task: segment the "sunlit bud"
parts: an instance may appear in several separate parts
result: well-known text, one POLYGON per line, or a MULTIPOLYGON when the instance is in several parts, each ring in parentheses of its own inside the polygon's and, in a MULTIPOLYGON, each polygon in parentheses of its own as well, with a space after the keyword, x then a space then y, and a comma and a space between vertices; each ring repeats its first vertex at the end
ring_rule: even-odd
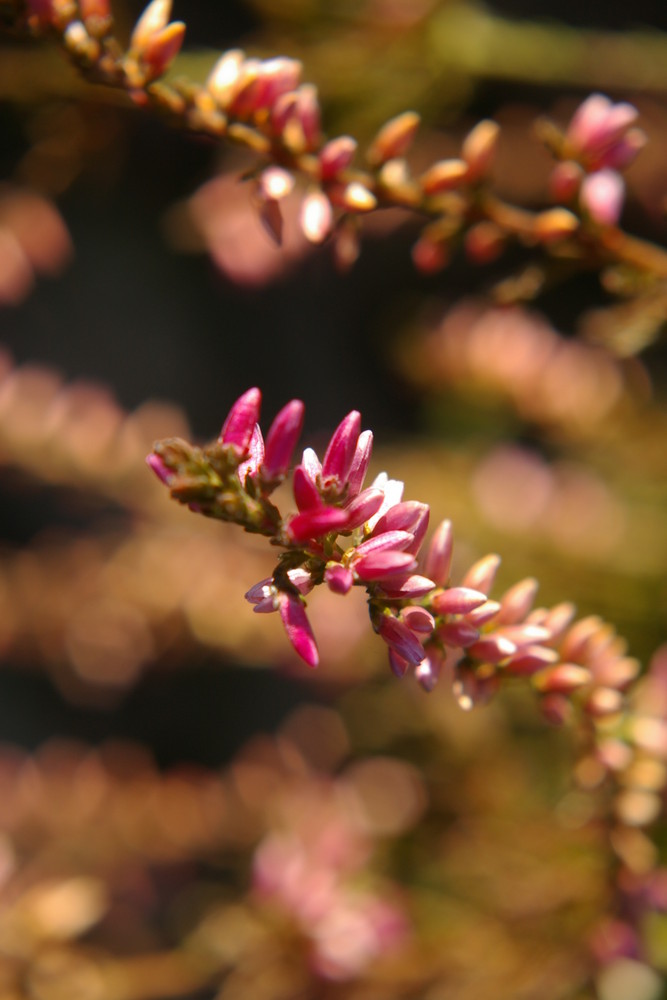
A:
POLYGON ((591 673, 587 668, 571 663, 561 663, 553 667, 548 668, 534 676, 533 683, 538 690, 547 693, 555 693, 568 694, 590 683, 592 679, 591 673))
POLYGON ((233 445, 239 453, 244 454, 248 449, 255 426, 258 422, 261 403, 261 391, 256 387, 250 389, 239 398, 232 407, 222 427, 218 440, 222 444, 233 445))
POLYGON ((352 530, 362 525, 377 512, 382 504, 384 497, 383 491, 379 489, 370 488, 356 495, 346 504, 345 509, 348 515, 347 530, 352 530))
POLYGON ((414 559, 410 553, 393 550, 372 552, 354 561, 354 572, 359 579, 366 582, 381 581, 401 573, 405 573, 414 567, 415 563, 414 559))
POLYGON ((339 563, 329 563, 325 569, 324 580, 327 585, 332 592, 338 594, 343 595, 347 594, 353 585, 354 581, 353 571, 339 563))
POLYGON ((501 662, 516 653, 517 649, 517 645, 504 636, 496 634, 482 636, 479 640, 473 643, 468 647, 467 652, 475 658, 481 661, 496 664, 501 662))
POLYGON ((461 159, 449 159, 436 162, 422 175, 419 182, 424 194, 429 196, 458 188, 467 178, 469 169, 467 163, 461 159))
POLYGON ((446 621, 445 623, 437 627, 437 634, 444 643, 449 646, 465 648, 480 638, 480 631, 464 619, 446 621))
POLYGON ((295 447, 302 430, 304 411, 304 403, 299 400, 292 400, 283 407, 274 419, 267 435, 262 473, 266 481, 274 481, 281 478, 287 473, 295 447))
POLYGON ((416 600, 431 592, 434 588, 433 581, 419 574, 411 574, 407 576, 391 577, 381 582, 382 589, 386 596, 392 599, 411 600, 416 600))
POLYGON ((281 592, 277 597, 281 619, 289 640, 297 653, 310 667, 317 667, 319 660, 319 656, 316 643, 303 604, 298 596, 281 592))
POLYGON ((66 45, 70 52, 82 57, 94 58, 99 51, 99 47, 95 41, 89 35, 84 25, 81 21, 73 21, 67 27, 63 36, 66 45))
POLYGON ((585 172, 580 165, 570 160, 566 160, 557 164, 554 168, 549 179, 549 188, 552 199, 558 202, 571 202, 577 195, 585 172))
POLYGON ((348 136, 341 136, 327 142, 319 154, 320 176, 323 181, 329 181, 334 179, 349 166, 353 159, 357 148, 356 140, 348 136))
POLYGON ((271 123, 273 131, 281 137, 283 142, 291 152, 297 154, 316 149, 320 139, 320 112, 316 87, 304 83, 297 91, 283 94, 277 99, 271 110, 271 123))
POLYGON ((500 601, 500 607, 497 617, 498 624, 512 624, 523 620, 532 607, 538 588, 538 581, 534 578, 526 578, 509 588, 502 597, 500 601))
POLYGON ((377 200, 374 194, 359 182, 353 182, 340 189, 331 189, 331 197, 334 202, 341 207, 349 211, 362 213, 373 210, 377 205, 377 200))
POLYGON ((305 141, 307 151, 316 148, 320 140, 320 111, 316 86, 309 84, 304 84, 296 91, 297 97, 297 113, 305 141))
POLYGON ((587 169, 596 170, 603 168, 622 169, 628 165, 647 140, 641 129, 631 128, 638 115, 637 109, 627 103, 614 103, 602 94, 593 94, 588 97, 576 111, 566 133, 566 139, 572 155, 580 157, 584 160, 587 169))
POLYGON ((484 603, 468 612, 465 615, 467 621, 476 627, 480 627, 495 618, 500 607, 499 602, 492 600, 486 600, 484 603))
POLYGON ((260 79, 261 63, 258 59, 244 59, 239 68, 239 74, 227 107, 229 114, 242 119, 249 119, 258 107, 261 94, 262 84, 260 79))
POLYGON ((290 582, 302 595, 306 595, 312 591, 314 584, 311 574, 303 567, 295 567, 287 571, 287 576, 290 582))
POLYGON ((164 29, 169 22, 172 6, 172 0, 152 0, 152 2, 147 6, 138 20, 131 35, 129 47, 130 51, 142 53, 153 37, 164 29))
POLYGON ((396 529, 368 538, 357 546, 355 551, 358 556, 365 556, 375 552, 381 552, 390 550, 405 551, 412 540, 413 536, 410 532, 404 530, 396 529))
POLYGON ((435 626, 435 621, 432 615, 424 608, 417 606, 404 607, 400 612, 401 620, 414 632, 418 634, 430 634, 433 630, 435 626))
POLYGON ((585 711, 590 715, 597 718, 618 713, 623 708, 624 700, 623 696, 620 691, 606 687, 597 687, 591 693, 584 706, 585 711))
POLYGON ((286 527, 286 533, 292 542, 299 544, 305 542, 310 539, 320 537, 332 531, 342 529, 347 523, 347 514, 339 508, 323 506, 305 510, 291 518, 286 527))
POLYGON ((366 528, 369 533, 372 533, 380 519, 390 508, 400 503, 402 499, 404 488, 404 483, 399 480, 389 479, 386 472, 381 472, 374 479, 372 486, 382 489, 384 493, 384 500, 379 512, 368 521, 366 528))
MULTIPOLYGON (((411 532, 417 541, 417 549, 427 529, 430 512, 428 505, 417 501, 403 501, 395 504, 388 508, 374 524, 372 530, 374 535, 379 535, 385 532, 397 530, 411 532)), ((408 549, 413 550, 412 544, 408 549)))
POLYGON ((296 503, 300 512, 323 506, 319 491, 314 478, 308 472, 307 468, 303 465, 295 467, 293 478, 293 491, 296 503))
POLYGON ((346 483, 355 453, 361 425, 361 417, 359 411, 353 410, 345 417, 333 433, 322 462, 322 480, 324 484, 331 480, 336 481, 341 486, 346 483))
POLYGON ((411 630, 397 618, 390 615, 382 615, 377 627, 377 631, 387 644, 400 656, 409 663, 415 665, 419 664, 424 656, 424 651, 420 642, 411 630))
POLYGON ((416 112, 408 111, 395 117, 383 125, 367 150, 366 157, 368 163, 375 167, 391 159, 403 156, 411 144, 420 122, 420 117, 416 112))
POLYGON ((559 656, 555 650, 539 645, 529 645, 519 649, 504 665, 506 672, 519 676, 529 676, 546 667, 558 662, 559 656))
POLYGON ((547 244, 568 238, 579 228, 579 221, 573 213, 564 208, 557 207, 540 213, 535 217, 533 226, 535 235, 539 241, 547 244))
POLYGON ((301 205, 299 220, 301 230, 309 241, 316 244, 323 242, 330 233, 333 227, 333 213, 330 201, 322 191, 314 191, 306 195, 301 205))
POLYGON ((580 198, 581 205, 593 221, 601 225, 610 226, 617 224, 622 210, 625 192, 625 187, 623 179, 616 171, 609 169, 603 169, 585 177, 581 185, 580 198))
POLYGON ((162 75, 168 68, 180 50, 185 36, 186 27, 183 22, 172 22, 160 31, 152 35, 140 52, 140 57, 143 65, 148 71, 147 79, 152 80, 162 75))
POLYGON ((446 267, 450 261, 450 253, 448 245, 440 239, 431 236, 425 232, 412 247, 411 255, 414 266, 423 274, 434 274, 446 267))
POLYGON ((261 195, 267 199, 274 200, 281 200, 290 194, 294 187, 295 180, 293 174, 283 168, 272 166, 264 170, 260 175, 258 183, 261 195))
POLYGON ((492 164, 496 152, 500 130, 498 124, 490 120, 482 120, 471 131, 464 140, 462 148, 462 158, 468 166, 468 180, 477 180, 486 175, 492 164))
POLYGON ((241 75, 241 68, 246 55, 240 50, 230 50, 222 55, 216 63, 206 82, 206 87, 221 107, 226 108, 231 100, 241 75))
POLYGON ((438 586, 444 586, 448 581, 451 563, 453 541, 451 520, 444 520, 437 528, 432 538, 428 548, 424 564, 425 575, 433 579, 438 586))
POLYGON ((411 176, 407 163, 404 159, 390 159, 379 170, 377 176, 378 186, 385 191, 394 203, 415 207, 419 204, 421 197, 419 189, 411 176))
POLYGON ((302 65, 300 61, 284 57, 275 57, 261 63, 260 74, 262 82, 261 106, 266 108, 271 106, 282 94, 294 91, 298 86, 302 70, 302 65))
POLYGON ((430 605, 438 615, 456 614, 464 614, 475 609, 486 602, 487 598, 484 593, 467 587, 454 587, 434 595, 430 605))
POLYGON ((259 218, 262 225, 266 232, 277 246, 282 245, 283 219, 281 209, 278 201, 271 199, 259 201, 259 218))
POLYGON ((466 573, 462 581, 462 586, 471 588, 488 594, 492 587, 498 569, 500 565, 501 560, 499 556, 495 554, 489 554, 476 562, 466 573))
POLYGON ((504 247, 505 241, 504 233, 495 223, 488 221, 482 221, 471 227, 466 233, 464 239, 465 252, 469 260, 476 264, 483 264, 490 263, 498 257, 504 247))
POLYGON ((349 494, 353 495, 361 490, 370 461, 373 443, 373 433, 369 430, 365 430, 359 436, 357 442, 348 477, 348 486, 349 494))

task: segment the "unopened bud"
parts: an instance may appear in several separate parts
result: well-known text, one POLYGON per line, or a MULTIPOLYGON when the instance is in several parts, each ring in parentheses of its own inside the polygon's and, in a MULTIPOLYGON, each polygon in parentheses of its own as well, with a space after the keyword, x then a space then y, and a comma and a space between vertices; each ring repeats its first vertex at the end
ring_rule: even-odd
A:
POLYGON ((575 664, 561 663, 553 667, 548 668, 534 676, 533 683, 538 690, 547 693, 553 693, 568 694, 590 683, 592 676, 590 671, 584 667, 575 664))
POLYGON ((141 52, 141 59, 147 70, 147 82, 161 76, 168 68, 180 50, 185 36, 186 27, 183 22, 173 22, 152 36, 141 52))
POLYGON ((342 136, 329 141, 319 153, 320 175, 323 181, 328 181, 336 178, 338 174, 349 166, 354 156, 357 146, 357 141, 348 136, 342 136))
POLYGON ((231 100, 241 75, 241 68, 246 55, 240 50, 232 50, 225 53, 219 58, 209 76, 206 83, 207 88, 221 107, 226 108, 231 100))
POLYGON ((131 36, 129 47, 130 51, 141 53, 154 35, 166 27, 169 21, 172 7, 172 0, 153 0, 143 12, 136 24, 131 36))
POLYGON ((487 174, 492 164, 496 151, 500 132, 500 128, 497 123, 487 119, 479 122, 465 138, 462 148, 462 158, 468 166, 468 180, 478 180, 487 174))
POLYGON ((432 165, 420 178, 420 183, 423 193, 428 196, 458 188, 467 179, 469 167, 463 159, 449 159, 440 161, 432 165))
POLYGON ((584 172, 581 166, 573 161, 567 160, 557 164, 553 170, 549 179, 549 188, 552 199, 558 202, 571 202, 576 196, 584 176, 584 172))
POLYGON ((537 215, 534 221, 534 233, 539 241, 546 244, 559 241, 568 238, 579 228, 579 221, 573 213, 564 208, 557 207, 545 211, 537 215))
POLYGON ((410 146, 420 122, 420 117, 416 112, 407 111, 388 121, 379 131, 369 147, 366 154, 367 162, 375 168, 388 160, 403 156, 410 146))
POLYGON ((478 264, 490 263, 498 257, 503 248, 505 240, 503 232, 496 224, 490 221, 482 221, 470 228, 464 237, 464 244, 467 257, 472 262, 478 264))
POLYGON ((377 200, 374 194, 367 188, 359 182, 352 182, 341 191, 336 192, 335 198, 337 203, 342 207, 350 211, 362 213, 373 210, 377 205, 377 200))

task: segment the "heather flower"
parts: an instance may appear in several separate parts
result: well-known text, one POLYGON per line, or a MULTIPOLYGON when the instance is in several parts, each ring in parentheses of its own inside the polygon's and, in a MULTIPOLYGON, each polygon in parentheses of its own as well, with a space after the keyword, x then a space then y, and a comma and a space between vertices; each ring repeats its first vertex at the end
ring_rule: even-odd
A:
POLYGON ((606 167, 616 170, 626 168, 645 143, 645 137, 642 131, 632 127, 638 116, 638 110, 628 103, 615 104, 602 94, 593 94, 584 101, 575 113, 566 132, 566 141, 571 149, 573 158, 582 160, 587 170, 596 171, 606 167))

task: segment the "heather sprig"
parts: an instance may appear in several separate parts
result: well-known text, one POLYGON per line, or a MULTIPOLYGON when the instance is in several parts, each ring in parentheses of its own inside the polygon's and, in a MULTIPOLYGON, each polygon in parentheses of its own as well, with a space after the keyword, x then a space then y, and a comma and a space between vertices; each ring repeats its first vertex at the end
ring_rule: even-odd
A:
POLYGON ((646 143, 644 133, 636 126, 637 110, 628 103, 614 103, 602 94, 593 94, 582 103, 564 132, 547 120, 538 123, 538 133, 556 160, 549 187, 554 206, 531 212, 502 200, 494 190, 492 174, 502 130, 496 122, 484 119, 462 140, 459 155, 439 160, 415 173, 407 158, 420 125, 420 115, 409 109, 384 123, 364 151, 352 136, 327 137, 322 128, 322 111, 315 86, 302 82, 302 63, 289 57, 254 58, 235 48, 221 55, 202 84, 178 77, 164 79, 184 42, 185 24, 171 20, 171 0, 152 0, 134 27, 127 47, 116 39, 109 0, 26 0, 23 19, 30 31, 54 31, 79 69, 92 81, 126 91, 135 104, 160 109, 189 130, 243 146, 256 157, 256 165, 246 174, 260 219, 278 244, 283 236, 283 200, 296 189, 300 200, 299 227, 307 240, 316 244, 331 239, 338 262, 345 267, 357 258, 361 218, 379 208, 402 207, 424 221, 411 255, 417 268, 428 274, 445 267, 460 246, 471 263, 482 264, 494 259, 514 240, 547 256, 579 262, 577 266, 602 270, 611 265, 624 264, 630 284, 633 274, 663 281, 667 276, 667 255, 662 248, 628 235, 618 226, 626 190, 622 173, 646 143))

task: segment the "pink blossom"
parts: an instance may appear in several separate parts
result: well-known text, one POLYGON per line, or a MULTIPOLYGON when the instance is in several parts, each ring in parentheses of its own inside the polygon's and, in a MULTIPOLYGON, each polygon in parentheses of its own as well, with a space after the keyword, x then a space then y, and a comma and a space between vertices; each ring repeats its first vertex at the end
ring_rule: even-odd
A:
POLYGON ((622 177, 615 171, 611 169, 602 169, 587 176, 582 183, 580 194, 580 202, 593 221, 601 225, 612 226, 618 223, 623 206, 625 187, 622 177))
POLYGON ((444 586, 448 581, 452 555, 452 528, 451 521, 445 519, 437 528, 431 540, 424 564, 425 574, 433 579, 438 586, 444 586))
POLYGON ((335 530, 340 530, 347 524, 347 515, 345 511, 339 508, 322 505, 305 510, 291 518, 286 527, 286 533, 293 543, 302 543, 312 538, 316 538, 335 530))
MULTIPOLYGON (((349 495, 353 496, 361 491, 370 460, 372 451, 373 441, 373 433, 369 430, 365 430, 359 436, 348 475, 348 485, 349 495)), ((375 482, 372 488, 378 488, 375 482)))
POLYGON ((467 587, 453 587, 434 595, 431 604, 432 608, 440 615, 455 614, 465 614, 479 607, 487 601, 486 595, 480 591, 467 587))
POLYGON ((640 129, 631 129, 638 116, 637 109, 627 103, 615 104, 602 94, 593 94, 584 101, 575 113, 567 130, 566 138, 576 155, 584 159, 589 170, 598 170, 602 168, 622 169, 628 165, 644 144, 645 138, 640 129))
POLYGON ((254 478, 259 473, 264 457, 264 442, 259 424, 255 424, 248 447, 248 458, 238 466, 237 473, 240 480, 244 485, 248 476, 254 478))
POLYGON ((406 624, 392 615, 383 614, 377 627, 377 631, 390 648, 392 650, 409 663, 415 665, 421 662, 424 656, 424 650, 419 640, 406 624))
POLYGON ((151 453, 146 458, 146 462, 156 475, 165 485, 169 486, 173 478, 173 473, 168 468, 160 457, 156 453, 151 453))
POLYGON ((283 407, 275 418, 267 434, 262 472, 264 478, 271 482, 283 478, 287 473, 297 441, 301 433, 304 415, 304 403, 299 400, 292 400, 283 407))
POLYGON ((298 596, 283 591, 277 594, 278 608, 281 619, 289 640, 298 655, 311 667, 316 667, 319 662, 319 656, 315 639, 302 602, 298 596))
POLYGON ((340 563, 331 563, 325 568, 324 579, 331 592, 343 595, 349 592, 354 582, 354 576, 351 570, 340 563))
POLYGON ((355 410, 350 412, 339 425, 332 436, 326 451, 322 464, 321 480, 323 488, 334 490, 341 494, 346 485, 355 455, 357 443, 359 438, 361 417, 359 412, 355 410))
POLYGON ((233 405, 222 427, 218 440, 222 444, 231 445, 243 456, 248 450, 252 436, 259 418, 259 414, 261 403, 261 391, 257 388, 250 388, 233 405))

